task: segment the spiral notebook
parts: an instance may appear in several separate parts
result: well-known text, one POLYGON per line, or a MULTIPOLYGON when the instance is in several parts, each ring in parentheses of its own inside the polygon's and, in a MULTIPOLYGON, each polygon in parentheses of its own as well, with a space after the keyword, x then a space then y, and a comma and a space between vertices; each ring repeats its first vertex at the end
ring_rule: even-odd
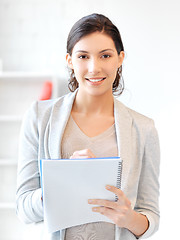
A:
POLYGON ((104 199, 112 201, 117 201, 117 196, 111 192, 105 189, 105 185, 112 185, 121 188, 121 180, 122 162, 120 157, 113 157, 111 158, 78 159, 73 159, 45 160, 43 158, 40 162, 41 176, 41 182, 43 194, 44 219, 44 223, 47 229, 50 233, 63 229, 83 224, 103 221, 108 222, 112 222, 110 219, 98 213, 92 212, 92 207, 94 206, 88 204, 88 199, 104 199))

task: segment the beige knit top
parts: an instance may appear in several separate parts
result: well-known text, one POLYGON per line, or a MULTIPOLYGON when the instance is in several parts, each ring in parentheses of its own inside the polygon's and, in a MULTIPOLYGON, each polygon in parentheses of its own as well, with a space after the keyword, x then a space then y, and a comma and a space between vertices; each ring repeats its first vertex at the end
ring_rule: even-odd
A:
MULTIPOLYGON (((70 117, 66 127, 62 140, 61 151, 62 158, 68 158, 72 155, 74 151, 85 149, 90 149, 96 157, 113 157, 118 156, 117 142, 116 139, 115 126, 113 125, 105 131, 99 135, 94 137, 89 137, 83 133, 71 116, 70 117)), ((91 223, 73 227, 66 229, 65 240, 105 240, 115 240, 115 225, 110 223, 102 222, 97 223, 91 223)))

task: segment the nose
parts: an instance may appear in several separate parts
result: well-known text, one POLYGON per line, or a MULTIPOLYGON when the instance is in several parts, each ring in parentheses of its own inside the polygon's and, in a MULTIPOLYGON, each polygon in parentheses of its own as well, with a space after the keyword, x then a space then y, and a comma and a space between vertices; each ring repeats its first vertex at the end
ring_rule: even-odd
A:
POLYGON ((101 70, 101 64, 99 60, 95 58, 91 58, 93 59, 90 59, 89 63, 88 68, 89 73, 91 73, 95 75, 96 74, 100 72, 101 70))

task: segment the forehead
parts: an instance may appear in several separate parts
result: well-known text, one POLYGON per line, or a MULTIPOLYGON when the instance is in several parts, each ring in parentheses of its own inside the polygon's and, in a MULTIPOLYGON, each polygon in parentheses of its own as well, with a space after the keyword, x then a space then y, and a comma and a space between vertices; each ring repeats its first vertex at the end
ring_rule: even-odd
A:
POLYGON ((114 42, 111 37, 104 33, 98 32, 94 32, 80 39, 75 45, 73 49, 73 53, 74 52, 81 50, 85 51, 92 52, 100 51, 106 49, 111 49, 116 50, 114 42))

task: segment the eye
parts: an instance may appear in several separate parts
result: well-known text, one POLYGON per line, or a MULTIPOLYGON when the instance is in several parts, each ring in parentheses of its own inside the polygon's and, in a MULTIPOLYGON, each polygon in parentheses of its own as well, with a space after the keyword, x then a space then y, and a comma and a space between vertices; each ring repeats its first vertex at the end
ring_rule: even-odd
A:
POLYGON ((106 54, 102 55, 102 58, 109 58, 111 56, 109 54, 106 54))
POLYGON ((85 55, 81 55, 77 58, 84 59, 86 59, 89 58, 85 55))

